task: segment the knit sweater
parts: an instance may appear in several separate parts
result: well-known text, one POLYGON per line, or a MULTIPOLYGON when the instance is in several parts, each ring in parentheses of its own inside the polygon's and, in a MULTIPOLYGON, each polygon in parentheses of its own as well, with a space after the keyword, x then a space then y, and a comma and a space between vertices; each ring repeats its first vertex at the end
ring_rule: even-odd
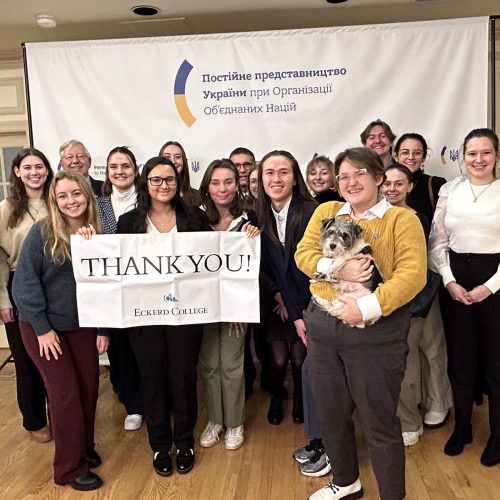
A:
MULTIPOLYGON (((373 256, 385 280, 374 293, 380 305, 383 316, 387 316, 400 307, 408 303, 425 285, 427 273, 426 243, 421 224, 415 214, 405 208, 391 207, 382 218, 354 221, 363 228, 362 236, 371 247, 373 256)), ((320 205, 314 212, 295 254, 296 263, 300 270, 310 277, 316 272, 317 263, 323 255, 320 245, 320 231, 322 219, 333 217, 343 205, 339 202, 330 202, 320 205)), ((337 293, 330 282, 318 282, 310 285, 311 293, 332 301, 337 293)), ((349 221, 347 216, 341 216, 349 221)))
POLYGON ((21 249, 23 243, 29 230, 35 221, 43 219, 47 216, 47 211, 45 201, 41 199, 33 199, 29 202, 31 206, 30 211, 26 213, 18 222, 17 226, 13 228, 7 228, 8 220, 12 212, 12 208, 9 201, 6 199, 0 202, 0 308, 5 309, 12 308, 7 288, 9 279, 9 273, 15 270, 21 249))
POLYGON ((66 261, 60 265, 55 263, 50 256, 44 250, 44 243, 41 232, 43 222, 36 222, 29 232, 22 247, 13 281, 13 296, 19 311, 20 318, 30 324, 39 336, 52 330, 67 331, 79 329, 76 295, 76 285, 71 261, 66 261))

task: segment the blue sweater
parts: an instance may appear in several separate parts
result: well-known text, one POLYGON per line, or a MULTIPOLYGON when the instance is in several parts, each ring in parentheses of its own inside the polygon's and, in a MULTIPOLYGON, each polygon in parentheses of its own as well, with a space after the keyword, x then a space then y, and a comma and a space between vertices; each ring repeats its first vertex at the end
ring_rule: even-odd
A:
POLYGON ((61 265, 54 263, 51 257, 44 252, 44 242, 42 238, 41 229, 44 222, 40 221, 34 224, 27 236, 22 247, 14 276, 13 287, 13 296, 19 311, 20 319, 29 323, 39 336, 52 330, 61 331, 75 330, 79 328, 76 295, 76 285, 71 261, 66 261, 61 265))

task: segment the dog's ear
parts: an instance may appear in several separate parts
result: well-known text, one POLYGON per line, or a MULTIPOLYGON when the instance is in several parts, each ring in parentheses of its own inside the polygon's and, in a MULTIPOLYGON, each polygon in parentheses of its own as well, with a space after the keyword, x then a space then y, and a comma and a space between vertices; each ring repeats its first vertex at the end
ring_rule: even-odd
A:
POLYGON ((353 230, 355 236, 357 237, 361 234, 363 230, 362 227, 357 224, 354 224, 354 226, 353 230))
POLYGON ((321 229, 322 232, 326 230, 331 224, 335 222, 335 218, 326 218, 322 220, 321 229))

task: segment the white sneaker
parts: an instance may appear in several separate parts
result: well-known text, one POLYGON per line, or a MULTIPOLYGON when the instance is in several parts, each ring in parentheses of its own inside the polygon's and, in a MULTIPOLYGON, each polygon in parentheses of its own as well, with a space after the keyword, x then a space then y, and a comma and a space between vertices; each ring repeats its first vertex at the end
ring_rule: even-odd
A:
POLYGON ((420 437, 423 433, 423 426, 421 426, 417 431, 403 432, 402 435, 405 448, 406 447, 414 445, 418 443, 420 437))
POLYGON ((363 498, 363 491, 359 477, 355 482, 350 485, 341 487, 334 484, 333 481, 309 497, 310 500, 338 500, 342 499, 347 500, 353 500, 363 498))
POLYGON ((216 424, 210 421, 209 421, 205 429, 200 437, 200 446, 206 448, 210 447, 216 444, 219 440, 219 436, 223 429, 220 424, 216 424))
POLYGON ((425 413, 424 418, 424 423, 425 427, 432 428, 436 428, 440 427, 445 424, 447 420, 450 413, 450 409, 442 411, 429 411, 425 413))
POLYGON ((241 447, 244 441, 244 431, 243 424, 239 426, 233 428, 229 427, 226 432, 225 437, 225 448, 229 450, 235 450, 241 447))
POLYGON ((143 421, 143 416, 139 414, 130 414, 132 415, 127 415, 127 416, 124 421, 124 429, 128 431, 134 431, 140 429, 142 425, 143 421))

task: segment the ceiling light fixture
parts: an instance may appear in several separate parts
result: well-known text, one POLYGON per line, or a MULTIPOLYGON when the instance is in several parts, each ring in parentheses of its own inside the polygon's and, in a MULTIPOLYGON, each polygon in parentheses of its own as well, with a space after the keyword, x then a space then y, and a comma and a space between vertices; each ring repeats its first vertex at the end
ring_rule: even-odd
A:
POLYGON ((348 0, 327 0, 328 3, 337 4, 343 3, 347 1, 348 0))
POLYGON ((57 26, 57 22, 55 18, 53 16, 44 14, 41 14, 37 16, 37 24, 39 27, 46 28, 54 28, 57 26))
POLYGON ((158 14, 160 11, 160 9, 154 6, 140 5, 131 8, 131 11, 135 14, 141 16, 152 16, 158 14))

